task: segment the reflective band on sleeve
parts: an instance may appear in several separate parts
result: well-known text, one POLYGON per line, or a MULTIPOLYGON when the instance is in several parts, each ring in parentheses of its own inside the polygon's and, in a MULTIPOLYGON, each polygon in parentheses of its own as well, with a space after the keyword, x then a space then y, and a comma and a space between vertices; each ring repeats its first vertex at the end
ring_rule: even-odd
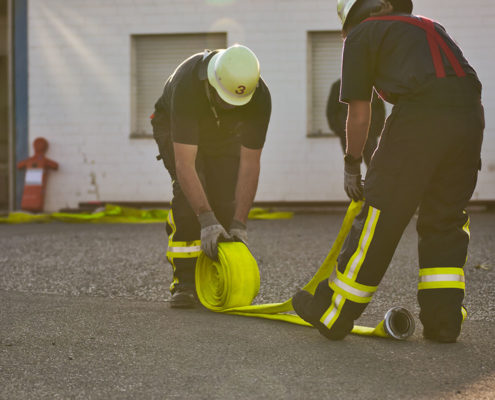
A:
POLYGON ((369 303, 372 299, 373 294, 377 291, 377 286, 368 286, 360 284, 347 278, 339 272, 337 272, 337 277, 331 281, 329 285, 332 290, 337 293, 348 299, 357 303, 369 303))
POLYGON ((345 298, 339 294, 335 293, 332 298, 332 303, 325 313, 321 316, 320 320, 329 330, 337 319, 345 302, 345 298))
POLYGON ((350 259, 346 267, 344 274, 347 277, 351 279, 355 279, 363 263, 372 240, 379 217, 380 213, 380 210, 370 206, 368 211, 368 215, 363 228, 357 249, 353 255, 350 259))
POLYGON ((420 277, 418 287, 419 290, 426 289, 454 288, 465 289, 465 283, 464 272, 462 268, 425 268, 420 270, 419 275, 420 277))

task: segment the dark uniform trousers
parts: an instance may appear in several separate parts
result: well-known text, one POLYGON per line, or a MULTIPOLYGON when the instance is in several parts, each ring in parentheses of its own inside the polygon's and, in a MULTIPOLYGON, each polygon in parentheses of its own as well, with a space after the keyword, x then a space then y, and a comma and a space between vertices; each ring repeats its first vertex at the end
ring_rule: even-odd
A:
POLYGON ((365 202, 362 210, 355 220, 339 257, 336 276, 320 283, 315 294, 322 322, 336 339, 344 337, 353 328, 353 321, 359 317, 371 299, 389 264, 404 230, 417 209, 418 211, 417 230, 418 234, 419 268, 418 300, 421 309, 420 316, 425 335, 439 335, 455 338, 459 335, 463 318, 462 307, 465 286, 463 268, 466 261, 469 238, 469 218, 464 209, 472 195, 476 184, 484 125, 483 109, 481 105, 479 84, 471 77, 435 79, 413 96, 401 100, 394 108, 386 123, 378 149, 375 153, 366 177, 364 190, 365 202))
MULTIPOLYGON (((201 252, 200 227, 197 217, 191 207, 177 179, 171 139, 167 138, 168 132, 164 125, 160 120, 160 116, 155 115, 152 121, 154 136, 159 148, 162 160, 172 179, 173 191, 173 198, 166 226, 168 238, 167 258, 173 268, 173 281, 170 287, 172 294, 180 285, 191 287, 195 286, 195 267, 197 258, 201 252)), ((196 162, 196 169, 210 204, 219 222, 228 230, 234 214, 235 204, 235 193, 239 164, 239 155, 230 155, 208 156, 198 151, 196 162)))

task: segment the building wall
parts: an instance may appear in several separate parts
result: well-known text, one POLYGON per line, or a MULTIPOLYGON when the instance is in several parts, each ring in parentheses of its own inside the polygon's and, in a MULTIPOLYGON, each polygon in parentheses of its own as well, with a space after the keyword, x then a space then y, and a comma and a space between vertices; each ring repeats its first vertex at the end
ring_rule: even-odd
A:
MULTIPOLYGON (((50 174, 45 206, 49 210, 75 206, 82 201, 166 201, 171 199, 170 181, 161 164, 155 160, 156 146, 152 139, 131 139, 131 34, 214 32, 227 32, 228 45, 239 42, 250 46, 260 59, 263 77, 271 89, 273 106, 272 117, 262 160, 262 170, 257 201, 318 201, 341 200, 346 199, 342 186, 342 153, 337 138, 307 138, 308 86, 307 31, 339 30, 340 25, 335 9, 336 2, 328 0, 139 0, 31 0, 29 4, 29 121, 30 142, 40 135, 46 137, 50 143, 48 157, 60 162, 60 170, 50 174)), ((483 82, 487 121, 486 137, 484 145, 484 167, 474 199, 495 199, 495 126, 489 117, 495 112, 495 71, 493 67, 493 47, 495 6, 491 0, 477 0, 467 5, 459 0, 415 0, 416 13, 439 19, 460 44, 483 82)))

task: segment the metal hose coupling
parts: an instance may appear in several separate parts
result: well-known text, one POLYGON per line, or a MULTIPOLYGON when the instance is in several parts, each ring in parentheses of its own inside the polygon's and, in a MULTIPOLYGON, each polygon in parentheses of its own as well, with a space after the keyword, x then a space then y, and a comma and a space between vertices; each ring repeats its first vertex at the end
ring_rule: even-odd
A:
POLYGON ((390 336, 396 339, 400 340, 404 340, 411 336, 414 332, 415 328, 415 322, 413 317, 411 313, 406 309, 402 307, 398 306, 390 309, 385 315, 383 323, 383 327, 386 333, 390 336))

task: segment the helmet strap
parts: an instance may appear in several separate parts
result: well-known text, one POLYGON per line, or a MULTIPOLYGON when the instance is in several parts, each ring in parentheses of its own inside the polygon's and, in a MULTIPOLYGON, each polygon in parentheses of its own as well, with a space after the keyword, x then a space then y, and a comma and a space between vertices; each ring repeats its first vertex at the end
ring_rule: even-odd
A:
POLYGON ((207 96, 210 107, 216 121, 218 127, 220 126, 220 122, 218 114, 215 106, 212 100, 212 98, 208 81, 208 79, 207 79, 203 82, 205 82, 205 86, 206 96, 207 96))

